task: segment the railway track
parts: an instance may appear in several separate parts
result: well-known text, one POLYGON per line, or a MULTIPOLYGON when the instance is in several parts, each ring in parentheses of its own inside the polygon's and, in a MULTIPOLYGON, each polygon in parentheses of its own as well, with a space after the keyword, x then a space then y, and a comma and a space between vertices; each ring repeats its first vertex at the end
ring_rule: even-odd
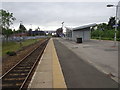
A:
POLYGON ((24 88, 24 86, 32 72, 40 58, 49 40, 50 39, 48 39, 44 41, 40 44, 41 45, 37 47, 26 56, 15 65, 1 77, 0 76, 0 80, 2 80, 2 84, 1 87, 2 85, 2 90, 8 89, 10 90, 14 89, 16 90, 20 90, 24 88))

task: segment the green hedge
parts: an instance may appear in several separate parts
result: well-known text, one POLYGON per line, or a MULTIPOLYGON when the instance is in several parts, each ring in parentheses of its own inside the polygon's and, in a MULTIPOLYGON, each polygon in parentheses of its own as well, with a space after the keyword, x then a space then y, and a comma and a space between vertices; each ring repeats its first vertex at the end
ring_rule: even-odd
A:
MULTIPOLYGON (((105 31, 101 30, 95 30, 91 32, 91 38, 94 39, 100 39, 100 36, 102 40, 114 40, 114 38, 115 30, 113 29, 109 30, 103 30, 105 31)), ((117 36, 118 38, 119 33, 117 30, 116 34, 117 32, 117 36)), ((118 42, 120 39, 117 38, 118 42)))

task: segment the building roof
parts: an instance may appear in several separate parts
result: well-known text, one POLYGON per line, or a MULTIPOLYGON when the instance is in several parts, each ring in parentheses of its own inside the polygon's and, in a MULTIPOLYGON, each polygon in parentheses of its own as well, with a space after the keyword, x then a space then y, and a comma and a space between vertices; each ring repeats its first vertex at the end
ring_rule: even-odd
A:
POLYGON ((81 30, 87 28, 92 27, 98 24, 93 23, 95 24, 92 24, 81 26, 71 29, 74 31, 81 30))
POLYGON ((68 30, 72 30, 73 29, 69 27, 65 27, 67 31, 68 30))

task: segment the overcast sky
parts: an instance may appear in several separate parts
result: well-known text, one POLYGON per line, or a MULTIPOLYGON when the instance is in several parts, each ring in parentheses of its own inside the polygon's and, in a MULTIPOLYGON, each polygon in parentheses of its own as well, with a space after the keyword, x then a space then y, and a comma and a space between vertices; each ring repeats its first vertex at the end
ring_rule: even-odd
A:
POLYGON ((109 8, 106 7, 107 4, 113 4, 115 5, 119 2, 5 2, 3 3, 2 4, 2 8, 9 11, 13 13, 17 20, 12 23, 14 23, 12 27, 13 28, 18 29, 21 20, 27 29, 31 28, 31 23, 33 29, 38 27, 39 26, 41 30, 55 30, 61 26, 62 21, 65 21, 64 26, 73 27, 90 24, 93 23, 97 23, 108 22, 110 16, 115 16, 115 7, 109 8))

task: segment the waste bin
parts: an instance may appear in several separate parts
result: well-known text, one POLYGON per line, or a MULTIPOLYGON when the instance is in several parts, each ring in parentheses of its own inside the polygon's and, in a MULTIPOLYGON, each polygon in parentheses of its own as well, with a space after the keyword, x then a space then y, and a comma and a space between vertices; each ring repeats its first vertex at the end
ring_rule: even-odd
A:
POLYGON ((82 38, 77 38, 77 43, 82 43, 82 38))

